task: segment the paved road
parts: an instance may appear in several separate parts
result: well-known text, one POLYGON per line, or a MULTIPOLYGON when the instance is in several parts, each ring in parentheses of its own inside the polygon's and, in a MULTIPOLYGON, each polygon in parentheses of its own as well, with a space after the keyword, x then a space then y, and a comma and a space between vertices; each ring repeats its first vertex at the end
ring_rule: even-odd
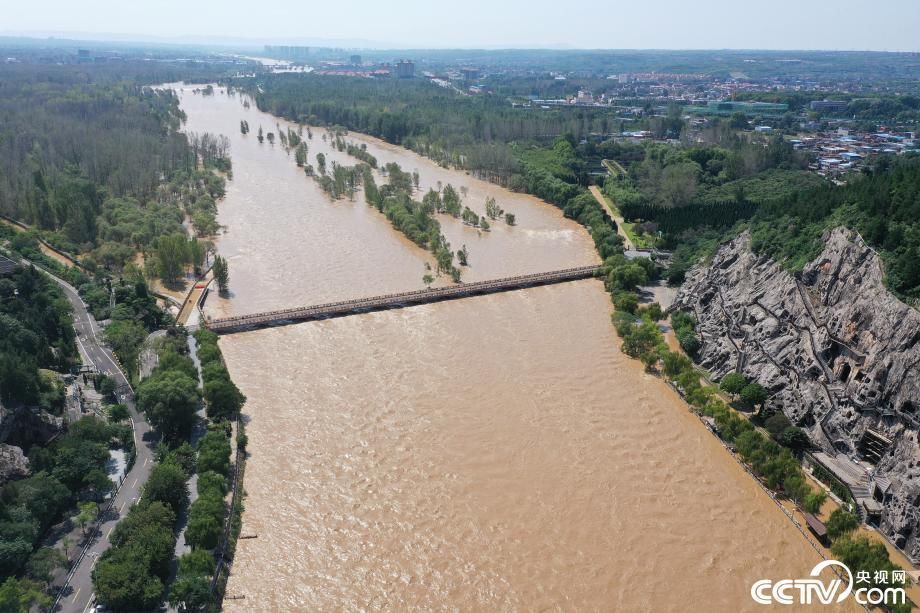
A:
POLYGON ((91 573, 97 559, 109 546, 111 532, 133 503, 137 500, 154 464, 153 434, 147 422, 135 407, 133 390, 110 350, 103 343, 102 330, 90 313, 74 287, 62 280, 49 274, 62 288, 73 309, 74 325, 81 356, 99 371, 113 377, 119 390, 120 400, 128 406, 134 429, 137 454, 135 462, 117 493, 109 511, 101 515, 102 519, 95 539, 71 572, 67 586, 56 610, 65 613, 81 613, 90 609, 94 599, 91 573))

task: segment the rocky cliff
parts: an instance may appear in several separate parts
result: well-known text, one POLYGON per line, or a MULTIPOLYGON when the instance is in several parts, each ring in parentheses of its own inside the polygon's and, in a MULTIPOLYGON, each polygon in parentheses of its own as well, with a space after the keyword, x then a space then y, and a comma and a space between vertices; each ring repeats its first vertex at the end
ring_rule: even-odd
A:
POLYGON ((884 286, 881 259, 857 234, 840 227, 825 234, 825 250, 799 274, 791 275, 770 259, 751 252, 749 235, 744 234, 721 246, 709 264, 691 270, 674 306, 695 313, 702 342, 699 361, 718 379, 735 369, 770 389, 769 407, 782 410, 792 422, 807 430, 814 444, 846 465, 865 483, 850 483, 864 511, 890 539, 914 559, 920 558, 920 448, 917 441, 920 424, 920 312, 897 299, 884 286), (850 458, 861 458, 859 465, 850 458))
POLYGON ((29 471, 29 464, 22 449, 35 444, 45 444, 62 430, 63 419, 42 411, 26 407, 11 409, 0 404, 0 485, 11 479, 27 476, 29 471))

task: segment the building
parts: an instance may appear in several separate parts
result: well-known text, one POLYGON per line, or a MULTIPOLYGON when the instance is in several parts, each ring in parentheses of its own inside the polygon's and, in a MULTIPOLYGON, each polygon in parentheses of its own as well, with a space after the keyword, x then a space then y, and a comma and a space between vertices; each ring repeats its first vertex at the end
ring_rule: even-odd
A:
POLYGON ((283 59, 294 60, 302 60, 307 59, 309 52, 309 47, 304 46, 272 45, 265 45, 264 48, 266 54, 272 57, 279 57, 283 59))
POLYGON ((829 544, 826 526, 812 514, 805 512, 804 517, 807 525, 809 529, 818 540, 821 543, 826 546, 829 544))
POLYGON ((10 275, 14 272, 18 265, 17 266, 16 262, 0 254, 0 277, 5 277, 10 275))
POLYGON ((684 108, 685 112, 693 114, 728 116, 738 113, 753 116, 778 116, 786 113, 789 109, 788 104, 782 103, 750 102, 741 102, 718 100, 707 101, 706 106, 689 106, 684 108))
POLYGON ((848 102, 844 101, 839 101, 824 100, 820 101, 810 101, 810 110, 818 112, 829 112, 833 113, 846 112, 848 108, 848 102))
POLYGON ((363 56, 355 54, 357 55, 351 55, 350 58, 350 63, 354 66, 360 66, 362 63, 362 57, 363 56))
POLYGON ((480 79, 480 73, 479 69, 475 68, 462 68, 461 72, 463 79, 467 81, 474 81, 480 79))
POLYGON ((414 75, 415 65, 413 61, 409 60, 400 60, 396 62, 396 74, 398 78, 412 78, 414 75))

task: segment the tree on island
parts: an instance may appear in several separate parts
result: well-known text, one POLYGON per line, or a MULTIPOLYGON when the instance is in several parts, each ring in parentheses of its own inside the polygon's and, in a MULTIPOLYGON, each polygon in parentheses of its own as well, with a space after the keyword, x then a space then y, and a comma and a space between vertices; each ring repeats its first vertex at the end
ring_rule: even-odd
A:
POLYGON ((468 254, 469 256, 468 250, 465 244, 462 247, 462 249, 457 251, 457 255, 458 261, 461 266, 468 266, 468 254))
POLYGON ((430 287, 431 285, 434 281, 434 277, 430 274, 425 274, 422 279, 424 284, 427 286, 425 287, 430 287))
POLYGON ((214 278, 218 285, 219 292, 222 296, 228 294, 229 276, 229 267, 226 259, 218 255, 215 259, 212 270, 213 272, 214 278))
POLYGON ((325 176, 326 172, 326 156, 322 153, 317 153, 316 157, 317 161, 317 170, 321 175, 325 176))
POLYGON ((260 144, 264 142, 264 135, 263 128, 260 126, 257 133, 257 138, 260 144))
POLYGON ((273 145, 274 144, 275 136, 273 132, 269 132, 266 134, 266 138, 271 145, 273 145))
POLYGON ((443 201, 445 211, 449 214, 455 217, 459 217, 462 211, 461 204, 461 198, 455 189, 451 184, 447 184, 443 189, 442 201, 443 201))
POLYGON ((505 216, 505 220, 506 224, 510 226, 514 226, 516 222, 515 214, 511 213, 506 213, 505 216))

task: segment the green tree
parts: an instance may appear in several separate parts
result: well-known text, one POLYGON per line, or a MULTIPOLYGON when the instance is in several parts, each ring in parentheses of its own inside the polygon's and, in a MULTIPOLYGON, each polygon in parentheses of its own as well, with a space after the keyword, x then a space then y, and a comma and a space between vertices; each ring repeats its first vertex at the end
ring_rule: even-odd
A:
POLYGON ((213 276, 218 285, 219 292, 222 296, 228 294, 229 278, 229 266, 227 260, 219 255, 215 257, 212 269, 213 276))
POLYGON ((157 268, 160 278, 169 283, 176 282, 182 274, 184 264, 190 260, 189 242, 186 236, 177 233, 160 237, 156 243, 157 268))
POLYGON ((639 302, 638 295, 633 292, 621 291, 614 291, 612 294, 612 300, 618 312, 624 312, 634 314, 637 312, 639 302))
POLYGON ((136 364, 139 350, 147 336, 147 331, 142 325, 134 321, 120 320, 114 320, 105 328, 105 339, 118 356, 123 364, 131 371, 136 364))
POLYGON ((114 423, 122 422, 128 419, 129 415, 129 411, 127 406, 123 404, 113 404, 108 407, 108 411, 109 419, 114 423))
POLYGON ((193 612, 206 611, 211 603, 210 582, 207 576, 179 574, 170 589, 169 601, 171 605, 181 612, 193 612))
POLYGON ((190 510, 189 520, 185 535, 186 542, 192 547, 210 550, 216 548, 219 542, 223 527, 222 523, 224 511, 223 499, 210 496, 204 496, 197 499, 190 510))
POLYGON ((743 388, 740 393, 740 399, 744 405, 752 409, 763 405, 766 401, 768 397, 767 390, 757 383, 750 383, 743 388))
POLYGON ((98 507, 97 503, 90 501, 86 502, 83 502, 78 505, 79 512, 76 518, 77 523, 79 524, 84 535, 85 535, 85 529, 86 525, 94 521, 98 515, 98 507))
POLYGON ((42 592, 41 584, 25 579, 17 579, 9 576, 0 586, 0 611, 12 613, 29 613, 33 607, 49 607, 52 602, 51 597, 42 592))
POLYGON ((648 283, 648 277, 645 269, 641 265, 631 263, 613 268, 608 276, 608 284, 611 289, 618 290, 633 291, 639 286, 644 285, 648 283))
POLYGON ((229 471, 231 448, 229 437, 221 430, 210 430, 202 439, 199 444, 198 459, 198 468, 201 473, 205 473, 209 471, 213 471, 221 475, 227 475, 229 471))
POLYGON ((723 377, 719 384, 720 389, 734 397, 740 394, 743 389, 748 385, 748 381, 741 373, 735 372, 731 372, 723 377))
POLYGON ((656 322, 662 319, 663 315, 664 315, 661 307, 658 302, 651 303, 641 310, 641 315, 651 320, 656 322))
POLYGON ((238 415, 246 399, 235 384, 228 377, 206 381, 204 387, 204 394, 207 405, 207 415, 212 421, 233 420, 238 415))
POLYGON ((700 340, 696 333, 692 329, 683 328, 677 332, 677 338, 681 347, 688 355, 695 356, 699 351, 702 345, 700 340))
POLYGON ((187 476, 179 465, 168 463, 159 463, 153 468, 143 489, 143 499, 145 503, 161 502, 169 506, 176 515, 187 505, 188 495, 187 476))
POLYGON ((859 525, 859 518, 854 514, 839 508, 833 511, 830 516, 826 525, 828 535, 831 539, 835 540, 844 536, 856 530, 859 525))
POLYGON ((200 392, 196 381, 184 373, 177 371, 167 371, 153 375, 144 381, 137 387, 137 406, 145 412, 152 425, 168 440, 188 438, 193 424, 200 397, 200 392))
POLYGON ((821 508, 827 499, 827 494, 823 491, 815 491, 806 495, 803 504, 805 511, 814 514, 819 513, 821 508))
POLYGON ((53 547, 43 547, 38 550, 30 557, 26 567, 28 577, 47 586, 50 582, 54 571, 64 566, 67 559, 62 551, 53 547))
POLYGON ((811 442, 807 434, 803 429, 793 426, 789 426, 783 430, 781 434, 777 437, 777 442, 797 453, 805 450, 810 447, 811 442))
POLYGON ((445 212, 455 217, 459 217, 462 210, 461 199, 455 188, 451 184, 447 184, 444 188, 441 197, 445 212))

